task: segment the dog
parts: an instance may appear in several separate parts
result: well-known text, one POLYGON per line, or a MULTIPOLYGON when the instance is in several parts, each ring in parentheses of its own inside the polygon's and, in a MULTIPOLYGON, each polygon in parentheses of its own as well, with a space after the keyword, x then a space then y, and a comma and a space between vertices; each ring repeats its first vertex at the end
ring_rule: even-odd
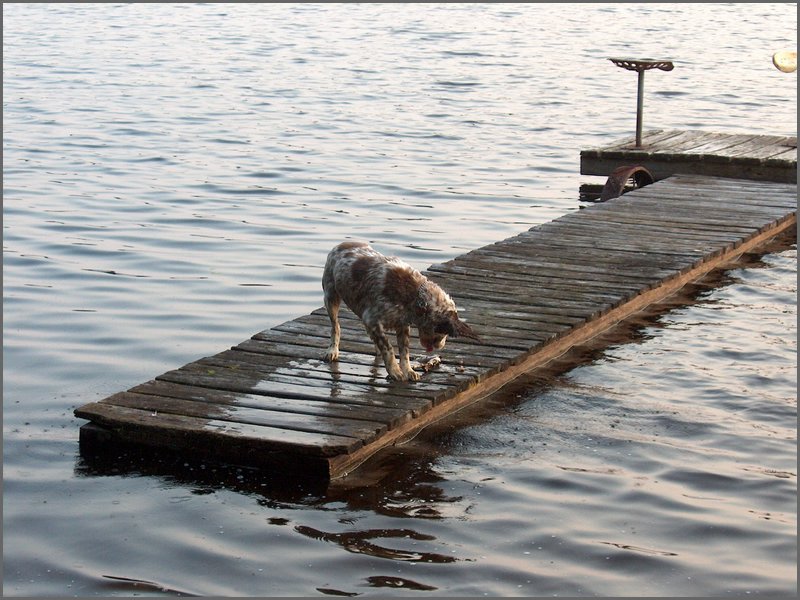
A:
POLYGON ((409 358, 411 324, 417 327, 421 345, 429 353, 443 348, 448 336, 480 339, 468 324, 459 319, 455 303, 443 289, 397 257, 386 257, 363 242, 344 242, 333 248, 327 257, 322 280, 325 307, 331 322, 330 344, 324 357, 327 362, 337 361, 339 356, 340 327, 338 319, 341 300, 360 318, 376 347, 377 355, 382 357, 390 380, 405 381, 417 381, 421 376, 412 369, 409 358), (399 349, 399 366, 395 356, 394 349, 388 335, 390 329, 396 332, 399 349))

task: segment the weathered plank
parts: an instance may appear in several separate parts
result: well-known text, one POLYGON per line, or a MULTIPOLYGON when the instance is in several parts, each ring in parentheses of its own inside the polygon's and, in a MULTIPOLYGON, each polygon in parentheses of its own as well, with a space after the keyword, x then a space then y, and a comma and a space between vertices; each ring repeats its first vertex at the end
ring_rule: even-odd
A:
POLYGON ((636 148, 634 138, 625 138, 600 148, 591 148, 580 151, 580 174, 608 177, 613 170, 622 165, 638 165, 646 167, 658 181, 676 173, 790 183, 797 183, 797 137, 721 133, 694 131, 656 131, 643 133, 642 146, 636 148))
POLYGON ((313 415, 371 421, 385 424, 390 427, 394 427, 410 419, 412 415, 403 408, 393 408, 362 404, 333 403, 320 400, 308 400, 232 392, 181 384, 175 384, 162 381, 150 381, 129 389, 131 393, 204 402, 214 405, 243 407, 306 415, 313 415))
POLYGON ((758 136, 747 134, 735 134, 731 135, 721 134, 713 134, 710 138, 696 145, 692 146, 688 149, 690 154, 704 156, 712 156, 717 155, 723 152, 729 152, 736 148, 740 148, 757 139, 758 136))
POLYGON ((106 398, 104 403, 113 406, 150 411, 152 420, 156 421, 164 415, 177 415, 225 422, 264 426, 286 430, 333 435, 359 439, 364 443, 370 442, 386 431, 388 427, 386 423, 364 419, 353 419, 348 416, 332 416, 325 414, 305 414, 292 411, 270 410, 258 407, 225 404, 127 392, 122 392, 106 398))
MULTIPOLYGON (((429 268, 425 274, 444 287, 456 301, 461 316, 482 336, 482 341, 451 339, 442 353, 443 363, 414 383, 390 382, 360 321, 346 308, 339 314, 342 333, 340 361, 329 365, 321 359, 329 342, 330 321, 323 308, 259 333, 231 348, 164 373, 147 382, 75 410, 76 415, 92 422, 81 430, 82 439, 129 442, 195 454, 236 463, 265 465, 271 468, 311 470, 322 478, 343 476, 381 448, 399 442, 423 427, 494 391, 521 374, 545 364, 647 306, 665 298, 706 273, 759 246, 782 231, 796 227, 796 185, 682 175, 666 179, 606 203, 578 211, 429 268)), ((729 148, 750 144, 745 135, 731 142, 716 134, 660 133, 644 137, 654 145, 669 142, 674 147, 729 148)))
MULTIPOLYGON (((278 375, 314 380, 330 383, 338 382, 367 384, 373 386, 390 388, 393 384, 384 378, 379 365, 374 359, 368 364, 354 363, 350 360, 352 356, 361 356, 343 353, 338 361, 332 365, 317 359, 302 361, 290 361, 290 365, 283 361, 274 361, 275 356, 230 350, 219 354, 198 360, 198 364, 221 367, 241 371, 251 370, 261 375, 274 373, 278 375)), ((438 385, 459 386, 469 379, 469 372, 474 374, 475 369, 463 370, 459 373, 446 367, 430 373, 427 382, 438 385)), ((414 395, 412 391, 406 387, 394 386, 393 392, 403 395, 414 395)))
MULTIPOLYGON (((380 388, 375 386, 354 384, 346 385, 339 382, 326 383, 315 380, 277 376, 273 375, 263 377, 238 371, 197 368, 193 365, 188 365, 179 369, 167 372, 158 376, 155 380, 242 393, 328 402, 334 404, 344 403, 401 408, 408 410, 423 411, 431 404, 425 394, 419 393, 413 396, 396 394, 389 388, 380 388)), ((450 389, 436 390, 442 394, 450 393, 450 389)))
POLYGON ((75 415, 107 428, 122 440, 160 447, 180 449, 195 452, 202 448, 226 450, 218 453, 231 461, 240 455, 246 459, 247 454, 282 452, 319 457, 330 457, 351 453, 364 445, 361 440, 349 437, 307 432, 207 418, 201 418, 176 414, 158 414, 149 410, 117 406, 104 401, 85 405, 75 410, 75 415))

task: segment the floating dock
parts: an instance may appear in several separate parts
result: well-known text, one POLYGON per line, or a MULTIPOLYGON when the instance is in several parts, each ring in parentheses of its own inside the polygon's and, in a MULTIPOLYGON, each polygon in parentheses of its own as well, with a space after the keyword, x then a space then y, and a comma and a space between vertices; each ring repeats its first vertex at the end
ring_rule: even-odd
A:
POLYGON ((329 341, 329 320, 323 309, 262 332, 228 350, 188 364, 128 390, 75 409, 75 416, 91 421, 81 428, 81 443, 130 443, 230 462, 330 478, 342 477, 380 449, 401 441, 427 425, 483 397, 522 374, 543 365, 694 280, 752 250, 796 224, 796 185, 680 175, 643 187, 615 199, 564 216, 520 234, 428 268, 426 275, 447 290, 457 303, 461 315, 482 338, 482 342, 450 339, 441 354, 442 363, 414 383, 388 382, 383 364, 375 361, 374 347, 356 316, 342 308, 341 361, 330 365, 321 360, 329 341))
POLYGON ((677 173, 692 174, 788 183, 797 183, 797 138, 793 137, 675 130, 653 130, 643 133, 640 147, 636 147, 634 137, 623 139, 601 148, 583 150, 580 154, 580 173, 584 175, 608 176, 614 169, 622 165, 638 165, 646 168, 657 181, 677 173))

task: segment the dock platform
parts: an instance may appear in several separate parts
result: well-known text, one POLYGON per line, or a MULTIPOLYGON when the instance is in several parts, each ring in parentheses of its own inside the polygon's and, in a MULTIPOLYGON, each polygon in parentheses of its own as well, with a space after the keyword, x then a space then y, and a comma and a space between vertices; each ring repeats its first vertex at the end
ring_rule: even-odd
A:
POLYGON ((81 427, 81 443, 131 443, 230 462, 329 478, 342 477, 383 447, 398 443, 430 424, 487 395, 521 375, 542 366, 694 280, 796 226, 796 185, 679 174, 611 200, 575 212, 430 268, 424 273, 451 294, 462 316, 481 337, 481 341, 451 339, 440 353, 443 362, 415 383, 390 382, 359 320, 343 308, 340 362, 329 364, 322 361, 329 337, 329 322, 324 308, 259 333, 232 348, 159 375, 155 379, 74 410, 77 417, 91 421, 81 427))
POLYGON ((640 147, 635 147, 635 137, 619 140, 605 147, 583 150, 580 154, 580 174, 585 175, 609 176, 614 169, 623 165, 639 165, 648 169, 656 181, 677 173, 705 175, 786 183, 797 183, 797 137, 793 137, 675 130, 652 130, 643 133, 640 147))

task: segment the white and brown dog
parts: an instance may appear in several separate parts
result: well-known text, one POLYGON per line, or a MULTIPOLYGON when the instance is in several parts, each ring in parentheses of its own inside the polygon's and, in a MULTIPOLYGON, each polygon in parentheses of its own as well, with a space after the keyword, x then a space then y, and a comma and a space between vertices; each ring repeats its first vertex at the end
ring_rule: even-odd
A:
POLYGON ((390 379, 405 381, 419 381, 420 375, 412 370, 409 357, 410 325, 418 327, 420 343, 429 353, 443 348, 448 336, 479 339, 469 326, 459 319, 454 301, 437 285, 397 257, 386 257, 362 242, 345 242, 335 247, 328 255, 322 280, 325 306, 331 321, 331 341, 325 357, 326 362, 337 361, 339 354, 340 326, 338 320, 339 307, 342 300, 362 321, 378 352, 382 357, 390 379), (388 334, 388 330, 396 330, 399 349, 399 367, 388 334))

